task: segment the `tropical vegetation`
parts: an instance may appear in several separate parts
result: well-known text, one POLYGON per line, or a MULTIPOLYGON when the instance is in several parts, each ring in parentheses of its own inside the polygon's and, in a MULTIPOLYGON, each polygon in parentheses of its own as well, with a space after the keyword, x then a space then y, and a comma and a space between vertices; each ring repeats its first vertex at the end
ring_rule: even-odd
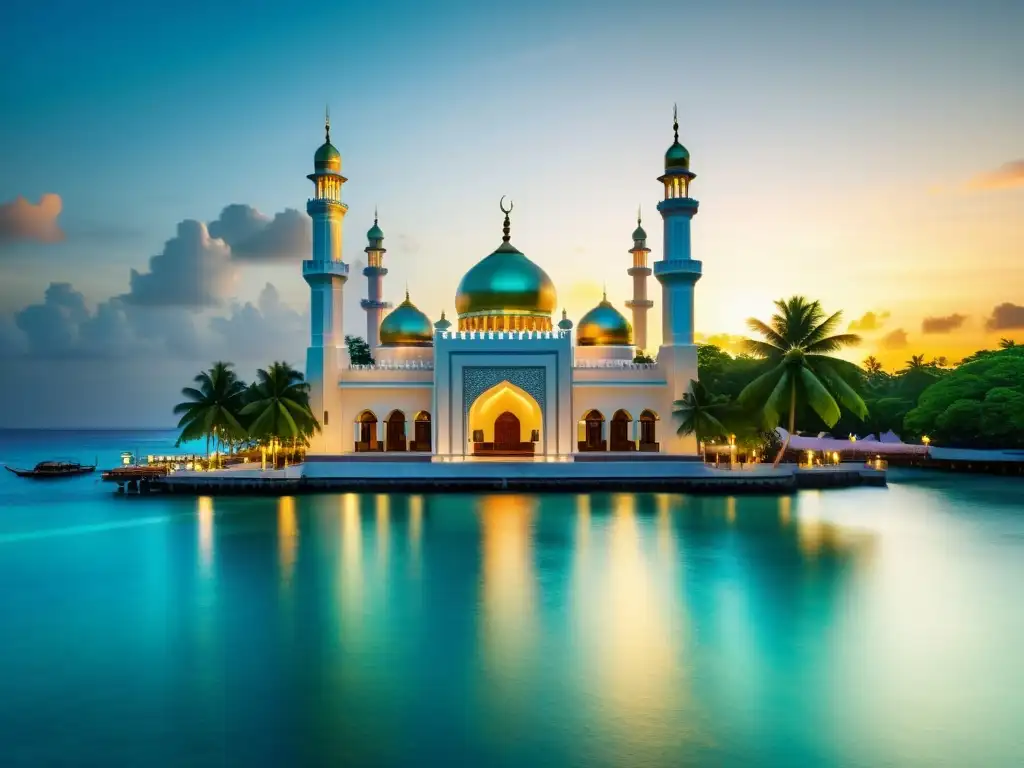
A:
POLYGON ((807 434, 827 433, 837 437, 893 432, 906 441, 917 441, 926 436, 936 445, 978 448, 1024 447, 1024 347, 1009 339, 1001 339, 997 349, 980 351, 955 363, 914 353, 896 370, 887 370, 875 356, 866 357, 860 367, 833 355, 858 340, 853 334, 837 333, 842 314, 826 315, 819 303, 795 296, 776 303, 777 311, 767 323, 752 318, 748 325, 762 338, 745 343, 737 355, 710 344, 698 347, 698 378, 674 404, 679 434, 695 434, 703 442, 734 435, 738 444, 768 443, 778 425, 807 434))
POLYGON ((185 400, 174 407, 174 413, 180 416, 178 444, 206 438, 207 457, 212 446, 217 457, 238 450, 272 449, 276 457, 278 446, 293 454, 307 445, 310 437, 321 428, 310 407, 308 386, 302 373, 281 362, 275 362, 266 368, 258 370, 255 382, 247 384, 238 378, 231 363, 217 362, 208 370, 197 375, 194 380, 197 386, 183 388, 182 393, 185 400))

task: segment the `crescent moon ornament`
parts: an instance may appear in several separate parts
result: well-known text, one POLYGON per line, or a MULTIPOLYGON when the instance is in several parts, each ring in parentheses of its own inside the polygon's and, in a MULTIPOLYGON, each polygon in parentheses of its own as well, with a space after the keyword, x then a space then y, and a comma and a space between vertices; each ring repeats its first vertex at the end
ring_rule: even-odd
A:
POLYGON ((505 196, 503 195, 499 202, 499 207, 502 212, 507 215, 510 214, 513 209, 514 205, 513 201, 510 200, 509 207, 506 211, 503 203, 505 196))

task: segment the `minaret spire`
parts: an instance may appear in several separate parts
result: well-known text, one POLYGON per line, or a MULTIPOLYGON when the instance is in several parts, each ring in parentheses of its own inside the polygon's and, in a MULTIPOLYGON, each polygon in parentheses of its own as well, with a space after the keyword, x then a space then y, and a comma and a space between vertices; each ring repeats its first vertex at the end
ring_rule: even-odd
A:
MULTIPOLYGON (((375 204, 373 225, 367 232, 368 245, 364 250, 367 255, 367 265, 362 271, 367 280, 367 298, 360 300, 361 307, 365 310, 367 318, 366 331, 366 341, 373 355, 380 345, 380 328, 384 312, 391 308, 391 304, 384 300, 383 279, 389 272, 382 262, 386 251, 383 243, 384 234, 379 225, 378 209, 375 204)), ((408 300, 408 290, 405 296, 408 300)))
POLYGON ((325 139, 326 143, 330 143, 330 118, 329 105, 325 105, 325 139))
POLYGON ((632 278, 633 286, 632 298, 625 302, 625 306, 632 310, 632 324, 634 332, 634 342, 638 351, 647 351, 647 313, 654 303, 647 296, 647 279, 652 273, 648 261, 649 250, 646 245, 647 235, 642 226, 642 209, 638 204, 637 213, 637 226, 632 235, 633 245, 629 252, 632 256, 632 263, 626 272, 632 278))
POLYGON ((679 134, 678 113, 677 106, 678 105, 674 104, 673 111, 673 119, 674 141, 678 142, 679 138, 679 134))
POLYGON ((499 209, 505 214, 503 228, 503 242, 507 244, 510 240, 510 220, 509 215, 513 209, 514 205, 513 201, 510 201, 508 210, 504 208, 504 194, 499 202, 499 209))

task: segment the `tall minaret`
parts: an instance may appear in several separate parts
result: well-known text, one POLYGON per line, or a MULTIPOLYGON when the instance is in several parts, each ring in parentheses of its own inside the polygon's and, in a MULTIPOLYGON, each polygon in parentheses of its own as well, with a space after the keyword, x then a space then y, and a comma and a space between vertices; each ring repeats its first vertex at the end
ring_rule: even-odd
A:
MULTIPOLYGON (((694 285, 701 278, 702 264, 691 257, 691 221, 698 209, 698 201, 689 197, 689 185, 696 175, 690 171, 690 154, 678 139, 678 117, 674 109, 674 141, 665 154, 664 174, 657 179, 664 187, 664 199, 656 205, 664 220, 663 259, 654 262, 654 275, 662 287, 662 343, 658 353, 658 365, 665 375, 671 397, 679 398, 688 389, 690 380, 697 378, 697 349, 694 343, 694 285)), ((674 453, 696 453, 697 448, 694 436, 684 438, 671 434, 675 430, 665 430, 670 433, 667 439, 667 449, 674 453)))
POLYGON ((633 298, 625 303, 625 307, 632 309, 632 321, 634 336, 634 344, 639 351, 647 351, 647 312, 653 305, 653 301, 647 298, 647 279, 652 273, 648 263, 648 255, 651 251, 646 245, 647 234, 641 225, 641 215, 638 207, 637 227, 632 234, 633 248, 629 251, 633 257, 632 266, 626 271, 633 279, 633 298))
POLYGON ((349 361, 342 328, 343 308, 343 287, 348 277, 349 267, 342 260, 342 226, 347 207, 341 200, 342 186, 347 179, 341 175, 341 154, 330 142, 329 113, 325 118, 325 142, 314 154, 314 173, 307 176, 314 184, 314 196, 307 201, 307 211, 312 219, 312 258, 303 262, 303 276, 311 289, 311 339, 307 354, 306 378, 310 386, 310 402, 313 413, 320 422, 322 431, 313 437, 310 449, 313 453, 341 453, 341 417, 339 379, 341 368, 349 361))
POLYGON ((366 341, 370 349, 371 355, 375 355, 380 344, 379 331, 384 310, 390 308, 391 304, 383 300, 383 277, 389 272, 383 265, 383 256, 386 250, 383 246, 384 235, 378 224, 378 216, 375 208, 374 224, 367 233, 368 245, 365 249, 367 256, 367 266, 362 270, 368 281, 367 298, 360 302, 367 315, 366 341))

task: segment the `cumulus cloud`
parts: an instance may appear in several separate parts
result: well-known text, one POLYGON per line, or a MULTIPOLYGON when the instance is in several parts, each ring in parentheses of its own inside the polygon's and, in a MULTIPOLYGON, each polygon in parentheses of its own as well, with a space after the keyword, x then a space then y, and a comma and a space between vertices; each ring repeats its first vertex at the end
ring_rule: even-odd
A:
POLYGON ((890 316, 889 311, 878 312, 868 311, 858 319, 852 321, 849 325, 849 331, 854 332, 870 332, 878 330, 883 326, 890 316))
POLYGON ((49 243, 61 241, 65 236, 58 224, 57 219, 62 209, 62 200, 60 195, 49 193, 41 196, 39 203, 35 205, 20 195, 11 202, 0 204, 0 242, 20 240, 35 240, 49 243))
POLYGON ((986 328, 991 331, 1002 330, 1020 329, 1024 328, 1024 306, 1017 305, 1007 302, 999 305, 994 308, 990 317, 986 322, 986 328))
POLYGON ((891 350, 902 349, 908 347, 908 334, 902 329, 895 329, 881 338, 880 343, 882 348, 891 350))
POLYGON ((968 188, 977 190, 1000 189, 1006 189, 1024 187, 1024 159, 1006 162, 996 170, 978 174, 967 183, 968 188))
POLYGON ((295 209, 287 209, 271 218, 251 206, 242 204, 233 204, 224 208, 217 220, 210 223, 209 232, 211 237, 222 239, 231 249, 234 259, 264 262, 297 261, 307 257, 311 249, 311 221, 308 215, 295 209))
POLYGON ((236 357, 243 360, 288 360, 294 364, 302 362, 309 335, 309 312, 298 312, 282 302, 275 286, 268 282, 262 290, 256 303, 247 302, 243 305, 235 304, 229 316, 210 319, 210 329, 220 337, 218 346, 228 350, 236 357))
POLYGON ((925 318, 922 323, 922 331, 926 334, 937 334, 948 333, 963 326, 963 325, 968 316, 955 313, 947 316, 925 318))
POLYGON ((21 332, 13 340, 9 338, 0 345, 5 353, 45 359, 87 358, 102 359, 160 357, 193 357, 199 352, 199 341, 189 312, 179 308, 157 308, 135 307, 116 297, 100 303, 94 311, 90 311, 82 294, 69 283, 51 283, 45 292, 43 301, 26 307, 14 315, 14 326, 21 332))
POLYGON ((177 235, 166 243, 162 252, 150 258, 148 272, 141 273, 132 268, 130 278, 130 292, 122 297, 127 303, 145 306, 172 306, 199 308, 219 305, 228 294, 236 276, 231 261, 231 249, 222 239, 211 238, 205 223, 186 219, 178 224, 177 235))

